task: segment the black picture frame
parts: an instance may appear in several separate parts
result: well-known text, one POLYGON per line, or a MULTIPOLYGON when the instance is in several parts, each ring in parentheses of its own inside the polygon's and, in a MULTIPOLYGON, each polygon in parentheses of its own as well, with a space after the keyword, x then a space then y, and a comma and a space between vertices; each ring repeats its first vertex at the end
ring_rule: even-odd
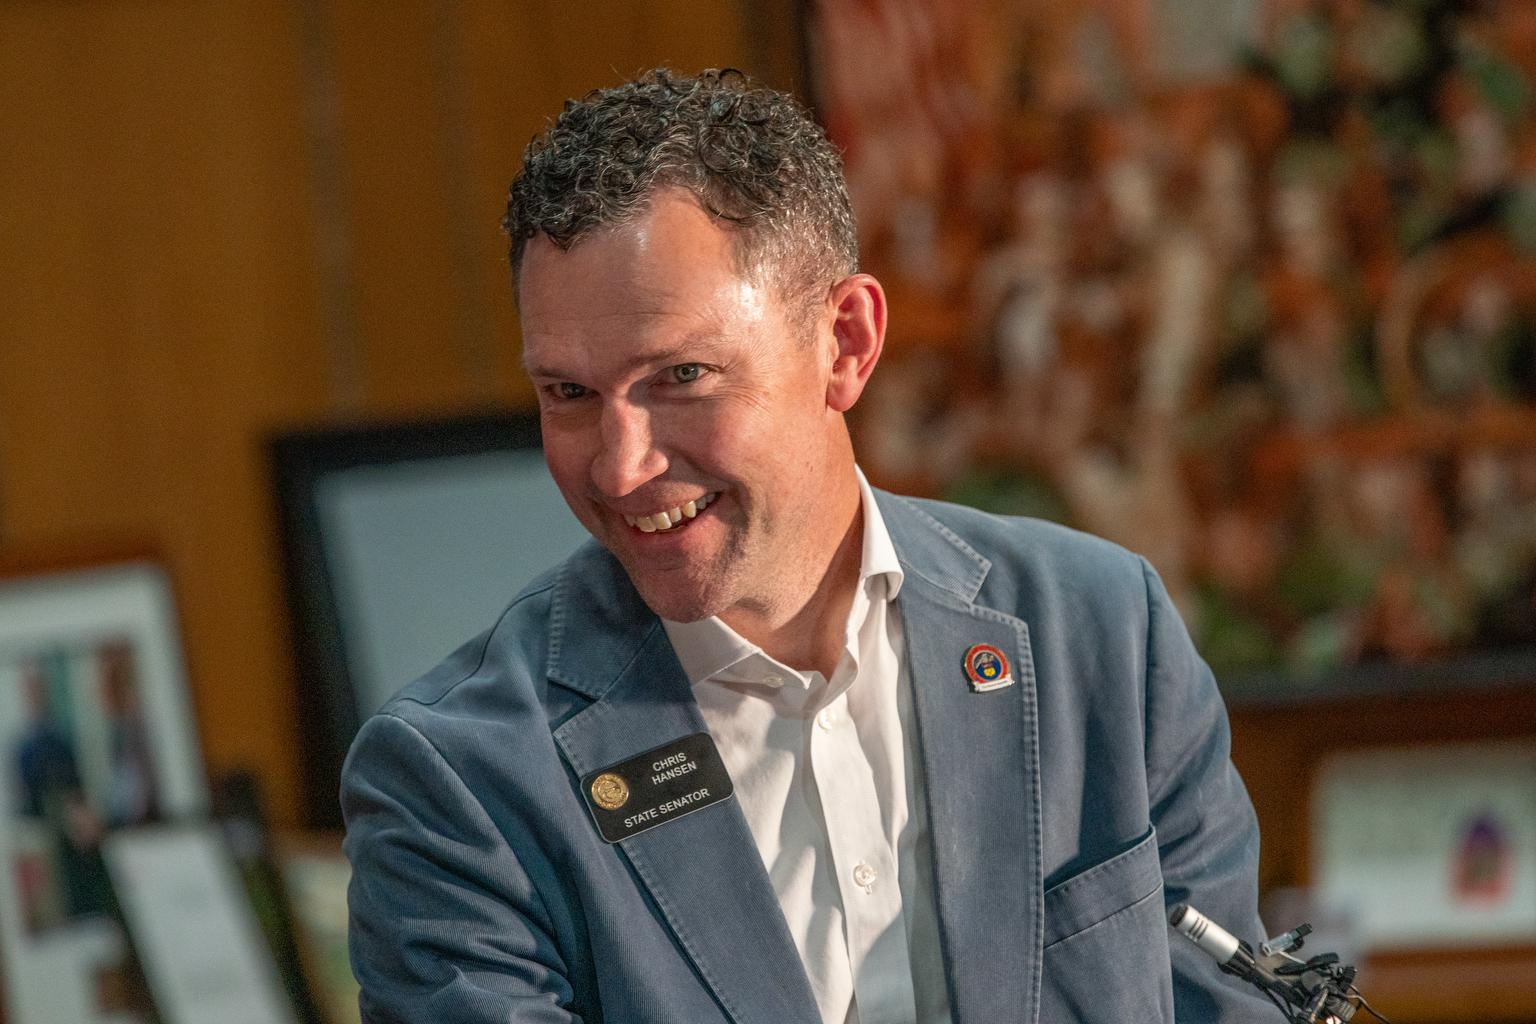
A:
MULTIPOLYGON (((342 765, 351 742, 361 724, 358 670, 348 656, 346 628, 331 551, 317 498, 322 483, 335 474, 364 467, 410 467, 463 456, 541 450, 541 437, 537 413, 494 411, 443 418, 297 429, 272 437, 269 447, 287 604, 291 619, 291 644, 298 685, 297 698, 303 767, 301 780, 305 825, 330 829, 342 824, 337 796, 342 765)), ((466 640, 489 622, 466 622, 461 640, 466 640)))

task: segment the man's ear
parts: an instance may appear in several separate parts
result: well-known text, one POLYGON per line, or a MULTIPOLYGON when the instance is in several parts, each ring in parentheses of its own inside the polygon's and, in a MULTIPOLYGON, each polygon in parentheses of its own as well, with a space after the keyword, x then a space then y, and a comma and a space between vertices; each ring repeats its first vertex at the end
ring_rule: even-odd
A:
POLYGON ((833 337, 836 347, 827 388, 827 405, 836 412, 847 412, 857 402, 883 350, 886 322, 886 302, 883 288, 873 276, 861 273, 842 279, 832 286, 828 298, 828 307, 833 315, 833 337))

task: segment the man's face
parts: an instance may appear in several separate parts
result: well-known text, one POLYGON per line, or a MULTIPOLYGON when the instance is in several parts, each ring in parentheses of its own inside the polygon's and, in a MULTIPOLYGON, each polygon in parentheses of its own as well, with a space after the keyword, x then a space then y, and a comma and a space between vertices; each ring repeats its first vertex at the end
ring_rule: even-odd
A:
POLYGON ((525 250, 520 286, 525 362, 539 395, 545 452, 552 475, 580 522, 619 559, 647 604, 662 617, 685 622, 728 613, 771 614, 787 593, 822 571, 848 524, 817 513, 819 496, 852 467, 837 458, 841 415, 827 405, 827 386, 836 344, 827 323, 800 324, 775 288, 741 275, 733 262, 730 236, 685 193, 664 193, 638 221, 589 236, 565 253, 540 235, 525 250))

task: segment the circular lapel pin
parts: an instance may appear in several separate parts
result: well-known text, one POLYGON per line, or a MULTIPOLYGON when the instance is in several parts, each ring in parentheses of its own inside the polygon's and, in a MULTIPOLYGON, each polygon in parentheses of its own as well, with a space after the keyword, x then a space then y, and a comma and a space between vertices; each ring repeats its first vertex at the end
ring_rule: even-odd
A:
POLYGON ((1007 659, 1001 650, 989 644, 977 644, 967 650, 964 660, 965 673, 974 691, 985 692, 1008 686, 1013 683, 1007 659))

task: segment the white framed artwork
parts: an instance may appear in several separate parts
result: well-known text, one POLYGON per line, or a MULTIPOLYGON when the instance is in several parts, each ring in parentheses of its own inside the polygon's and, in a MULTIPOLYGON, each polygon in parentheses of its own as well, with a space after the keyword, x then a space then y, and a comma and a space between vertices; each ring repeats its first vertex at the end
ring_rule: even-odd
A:
POLYGON ((115 917, 115 898, 102 853, 102 842, 113 830, 207 814, 208 790, 191 709, 172 588, 166 572, 154 559, 97 560, 0 572, 0 960, 5 1016, 12 1024, 128 1024, 148 1019, 143 986, 130 966, 129 946, 115 917))

